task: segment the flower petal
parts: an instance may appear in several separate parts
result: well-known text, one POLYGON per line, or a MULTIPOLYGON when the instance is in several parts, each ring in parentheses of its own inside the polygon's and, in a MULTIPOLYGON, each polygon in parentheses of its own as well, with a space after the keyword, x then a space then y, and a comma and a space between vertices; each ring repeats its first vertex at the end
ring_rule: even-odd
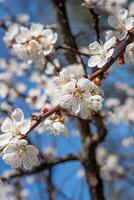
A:
POLYGON ((31 120, 29 119, 25 119, 27 120, 23 120, 19 125, 20 130, 21 134, 26 134, 29 130, 31 126, 31 120))
POLYGON ((18 108, 14 110, 11 115, 12 120, 16 123, 21 122, 23 121, 24 117, 23 111, 20 109, 18 108))
POLYGON ((2 132, 4 133, 8 132, 7 133, 11 132, 13 128, 13 124, 12 120, 8 117, 7 117, 2 124, 1 129, 2 132))
POLYGON ((99 65, 100 60, 100 56, 98 55, 94 55, 96 56, 91 56, 88 61, 88 66, 90 67, 94 67, 98 65, 99 65))
POLYGON ((4 146, 8 144, 12 137, 12 134, 8 133, 4 133, 6 134, 1 134, 0 137, 0 147, 4 146))
POLYGON ((38 23, 32 23, 31 27, 30 28, 30 32, 32 36, 36 36, 40 35, 43 29, 43 25, 38 23))
POLYGON ((115 45, 116 39, 117 38, 113 37, 112 38, 106 41, 104 45, 105 50, 107 50, 111 48, 112 46, 113 48, 114 43, 115 45))
POLYGON ((96 55, 101 53, 102 48, 99 42, 96 41, 90 44, 89 45, 89 54, 92 55, 96 55))
POLYGON ((107 57, 107 59, 112 56, 114 52, 114 48, 110 49, 107 53, 106 59, 107 57))
POLYGON ((132 17, 130 17, 126 19, 124 23, 124 25, 126 29, 127 30, 131 30, 133 28, 134 24, 134 18, 132 17))
POLYGON ((117 16, 109 16, 108 18, 108 22, 111 27, 117 30, 118 30, 122 29, 122 25, 116 17, 117 16))
POLYGON ((123 21, 127 18, 128 14, 128 10, 122 8, 122 10, 121 8, 117 14, 117 18, 119 21, 123 21))
POLYGON ((39 153, 38 147, 37 149, 34 145, 27 145, 27 149, 29 153, 30 152, 36 155, 40 154, 39 153))
POLYGON ((11 153, 7 153, 2 156, 2 158, 5 162, 6 163, 10 165, 15 168, 17 168, 21 166, 22 162, 22 160, 19 155, 15 152, 11 153))

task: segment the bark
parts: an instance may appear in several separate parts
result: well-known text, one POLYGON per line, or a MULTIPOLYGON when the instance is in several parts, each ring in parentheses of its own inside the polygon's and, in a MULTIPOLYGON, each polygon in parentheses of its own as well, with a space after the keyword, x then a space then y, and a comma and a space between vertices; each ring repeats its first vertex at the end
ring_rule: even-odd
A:
POLYGON ((87 127, 86 127, 84 122, 82 122, 81 125, 81 130, 83 130, 82 135, 83 148, 81 154, 81 161, 85 169, 85 171, 87 183, 89 187, 89 191, 93 200, 102 200, 106 199, 104 197, 103 186, 103 182, 100 176, 100 169, 98 163, 97 165, 96 156, 96 148, 99 143, 97 139, 96 141, 96 137, 93 136, 87 127))
MULTIPOLYGON (((64 43, 68 46, 76 49, 77 47, 75 40, 71 32, 70 25, 69 27, 69 22, 68 18, 65 4, 65 0, 52 0, 53 3, 55 7, 57 18, 58 23, 60 30, 63 40, 64 43)), ((71 63, 69 64, 76 63, 77 63, 77 59, 75 54, 71 53, 66 51, 65 54, 66 59, 71 63)))
MULTIPOLYGON (((81 131, 82 129, 82 134, 81 132, 83 143, 83 149, 81 155, 81 161, 85 169, 86 174, 87 184, 89 188, 90 193, 93 200, 103 200, 105 199, 103 193, 103 185, 102 181, 100 177, 100 170, 95 157, 95 152, 97 144, 96 141, 92 140, 92 135, 90 131, 89 124, 89 122, 85 120, 79 120, 81 131)), ((57 19, 63 39, 64 44, 67 45, 72 48, 78 50, 77 45, 75 41, 75 39, 72 35, 70 28, 64 0, 52 0, 56 9, 57 13, 57 19)), ((68 51, 66 55, 65 53, 66 58, 70 64, 76 62, 74 63, 78 62, 77 59, 76 55, 75 55, 70 51, 71 52, 68 51)), ((83 64, 84 71, 86 72, 85 67, 83 64)), ((81 62, 82 64, 84 63, 82 62, 81 62)))

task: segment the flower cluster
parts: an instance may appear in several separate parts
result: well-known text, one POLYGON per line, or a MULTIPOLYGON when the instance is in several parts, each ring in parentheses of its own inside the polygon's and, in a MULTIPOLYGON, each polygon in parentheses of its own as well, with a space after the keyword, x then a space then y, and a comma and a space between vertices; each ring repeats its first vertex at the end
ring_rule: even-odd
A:
POLYGON ((22 110, 17 108, 12 112, 11 117, 7 117, 4 121, 1 127, 1 131, 4 133, 0 135, 0 146, 3 150, 3 154, 2 159, 8 164, 16 168, 21 166, 23 165, 26 169, 31 170, 34 165, 35 167, 38 163, 38 150, 35 146, 31 145, 29 145, 26 139, 26 135, 29 130, 31 125, 31 121, 29 119, 25 119, 22 110))
POLYGON ((101 175, 104 178, 102 179, 109 180, 113 180, 117 178, 117 177, 121 177, 124 176, 125 172, 125 171, 124 167, 118 162, 120 161, 118 155, 113 154, 109 153, 107 149, 103 147, 102 148, 101 146, 97 148, 96 155, 97 162, 98 162, 100 167, 101 175))
POLYGON ((101 95, 101 91, 94 83, 89 80, 85 78, 81 78, 77 79, 65 69, 64 69, 60 72, 60 76, 55 78, 53 81, 54 86, 56 86, 56 95, 59 95, 59 102, 61 107, 65 109, 72 115, 77 116, 83 119, 86 119, 91 118, 91 117, 93 113, 98 111, 101 110, 102 106, 103 98, 101 95))
POLYGON ((55 135, 64 134, 62 135, 67 136, 68 132, 66 126, 65 128, 64 121, 65 121, 63 116, 56 114, 53 115, 44 121, 42 125, 43 130, 48 131, 46 132, 50 132, 50 134, 55 135))
POLYGON ((20 26, 22 27, 15 26, 15 25, 10 27, 4 38, 4 40, 8 46, 12 47, 13 49, 13 51, 17 57, 25 61, 34 62, 39 62, 46 56, 52 53, 54 49, 55 44, 57 40, 57 33, 55 33, 50 29, 44 29, 43 25, 34 23, 33 22, 29 29, 26 27, 20 26))
POLYGON ((110 34, 116 36, 117 39, 119 40, 123 40, 127 35, 128 31, 132 29, 134 25, 134 18, 132 17, 128 17, 128 11, 125 9, 121 9, 117 14, 113 16, 109 16, 108 18, 108 22, 110 26, 114 29, 116 30, 114 31, 110 31, 110 34))
MULTIPOLYGON (((108 17, 108 22, 109 24, 114 30, 107 31, 105 37, 106 41, 104 44, 100 43, 97 41, 94 42, 89 45, 89 53, 90 57, 88 62, 88 66, 91 67, 95 67, 97 66, 99 68, 103 67, 108 61, 110 59, 114 52, 114 48, 116 45, 116 41, 120 41, 126 38, 127 35, 129 31, 131 31, 134 26, 134 18, 132 17, 128 17, 128 11, 125 9, 121 9, 116 15, 108 17)), ((125 55, 126 59, 130 61, 128 62, 133 62, 134 56, 134 52, 133 43, 130 43, 126 48, 125 55)), ((126 61, 122 62, 120 63, 126 63, 124 62, 126 61)))
MULTIPOLYGON (((112 36, 115 36, 117 40, 121 41, 121 40, 125 39, 129 31, 131 31, 134 26, 134 18, 132 17, 128 17, 128 10, 124 9, 121 9, 117 14, 113 16, 109 16, 108 21, 109 24, 114 30, 106 32, 106 38, 108 38, 112 36)), ((125 60, 128 62, 133 62, 134 58, 134 44, 133 42, 131 43, 126 47, 125 52, 125 60)))

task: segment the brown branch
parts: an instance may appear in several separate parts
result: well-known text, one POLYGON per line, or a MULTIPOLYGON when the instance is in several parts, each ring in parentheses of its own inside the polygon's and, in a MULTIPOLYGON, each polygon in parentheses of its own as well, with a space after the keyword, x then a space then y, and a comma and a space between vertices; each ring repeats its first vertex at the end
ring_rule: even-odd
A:
POLYGON ((103 182, 100 176, 100 168, 98 164, 97 165, 96 156, 96 148, 98 143, 99 143, 97 139, 97 143, 94 139, 94 135, 93 135, 86 129, 84 124, 82 122, 81 124, 81 130, 84 130, 81 135, 82 135, 82 139, 83 147, 81 152, 80 159, 85 169, 86 178, 88 187, 92 198, 90 199, 97 200, 104 200, 103 186, 103 182))
POLYGON ((99 43, 100 37, 99 22, 100 16, 99 15, 94 8, 95 7, 88 5, 90 4, 84 3, 81 5, 83 6, 87 9, 88 9, 92 16, 94 22, 94 26, 93 27, 95 31, 96 35, 96 39, 99 43))
POLYGON ((72 53, 76 54, 87 57, 89 58, 89 54, 82 52, 68 46, 62 46, 64 45, 61 46, 60 44, 59 47, 58 45, 56 49, 58 49, 56 50, 61 49, 66 50, 71 52, 72 53))
MULTIPOLYGON (((77 48, 77 46, 73 36, 72 37, 71 30, 69 24, 69 22, 66 9, 65 2, 64 0, 52 0, 53 3, 55 7, 57 18, 61 34, 63 38, 64 43, 68 46, 72 47, 73 48, 77 48)), ((71 52, 66 52, 65 57, 66 55, 67 60, 69 60, 69 62, 73 63, 77 63, 77 59, 76 55, 72 54, 69 53, 71 52)))
MULTIPOLYGON (((53 3, 56 9, 57 18, 60 29, 61 34, 63 38, 63 42, 66 43, 64 44, 72 48, 77 50, 78 52, 78 47, 74 37, 71 31, 70 25, 69 23, 69 19, 68 19, 66 7, 65 0, 52 0, 53 3)), ((67 60, 70 63, 68 64, 78 63, 78 58, 77 60, 76 52, 75 54, 71 52, 67 51, 69 52, 66 52, 65 56, 67 60)), ((79 54, 79 59, 82 65, 83 65, 84 73, 87 74, 86 66, 83 61, 83 60, 79 54)))
POLYGON ((54 113, 59 111, 61 109, 60 106, 61 105, 58 105, 56 106, 50 110, 50 111, 43 115, 39 115, 38 118, 38 120, 32 125, 30 129, 27 133, 28 134, 29 133, 38 126, 39 126, 41 122, 42 122, 48 117, 54 113))
POLYGON ((5 181, 10 181, 10 180, 18 177, 22 177, 22 176, 35 174, 44 170, 49 169, 59 164, 65 163, 69 161, 79 161, 79 155, 73 154, 70 154, 66 155, 62 157, 56 158, 50 161, 47 161, 34 168, 32 168, 34 169, 30 171, 18 170, 14 171, 16 172, 11 172, 10 174, 0 177, 0 180, 5 181))

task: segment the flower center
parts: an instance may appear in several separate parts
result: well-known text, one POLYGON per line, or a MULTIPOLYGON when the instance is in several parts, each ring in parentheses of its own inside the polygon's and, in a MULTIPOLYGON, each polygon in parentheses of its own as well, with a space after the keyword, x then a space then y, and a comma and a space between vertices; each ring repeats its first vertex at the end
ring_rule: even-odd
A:
POLYGON ((78 87, 76 88, 75 88, 72 94, 76 99, 82 99, 83 97, 84 90, 82 90, 78 87))

